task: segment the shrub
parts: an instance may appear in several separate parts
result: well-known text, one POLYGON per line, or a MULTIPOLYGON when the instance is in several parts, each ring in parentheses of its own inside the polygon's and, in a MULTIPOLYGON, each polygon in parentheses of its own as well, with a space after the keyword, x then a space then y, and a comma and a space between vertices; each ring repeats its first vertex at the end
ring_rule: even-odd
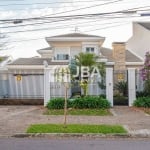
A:
MULTIPOLYGON (((49 101, 47 104, 47 108, 50 109, 63 109, 64 107, 64 102, 65 102, 64 98, 58 97, 60 98, 53 98, 50 100, 49 101)), ((67 106, 69 107, 73 107, 71 106, 72 104, 72 100, 68 100, 67 102, 67 106)))
POLYGON ((101 94, 100 96, 99 94, 99 97, 104 98, 106 99, 106 95, 105 94, 101 94))
MULTIPOLYGON (((70 107, 71 107, 79 109, 89 109, 100 108, 104 109, 106 108, 110 108, 110 104, 109 101, 102 97, 98 96, 84 96, 86 97, 82 97, 70 99, 67 102, 68 109, 70 107)), ((63 109, 64 107, 64 98, 55 98, 51 99, 48 103, 47 106, 48 109, 63 109)))
POLYGON ((103 98, 104 97, 94 96, 84 96, 86 97, 78 98, 74 99, 73 103, 72 104, 73 107, 76 108, 82 109, 87 108, 92 108, 90 109, 97 108, 109 108, 110 106, 110 105, 109 101, 103 98))
POLYGON ((110 108, 110 102, 107 100, 103 98, 99 100, 98 101, 98 108, 110 108))
POLYGON ((145 97, 150 96, 150 94, 144 91, 137 91, 136 93, 136 97, 145 97))
POLYGON ((80 108, 78 109, 84 108, 85 104, 84 103, 83 98, 79 97, 81 98, 75 98, 73 102, 72 101, 73 104, 71 105, 75 108, 80 108))
POLYGON ((64 98, 53 98, 50 100, 49 101, 47 104, 47 108, 50 109, 63 109, 64 107, 64 98))
POLYGON ((143 107, 150 108, 150 97, 140 97, 135 100, 133 105, 139 107, 143 107))

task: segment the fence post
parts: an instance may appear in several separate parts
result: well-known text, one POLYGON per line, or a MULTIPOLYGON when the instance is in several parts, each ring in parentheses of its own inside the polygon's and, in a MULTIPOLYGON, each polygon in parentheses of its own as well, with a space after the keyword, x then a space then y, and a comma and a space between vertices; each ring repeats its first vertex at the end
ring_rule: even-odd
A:
POLYGON ((48 101, 50 100, 50 69, 46 68, 44 70, 44 106, 46 106, 48 101))
POLYGON ((135 68, 128 68, 128 92, 129 102, 129 106, 132 106, 134 101, 136 98, 136 92, 135 77, 135 68))
POLYGON ((112 107, 113 105, 113 68, 106 68, 106 97, 109 101, 111 104, 112 107))

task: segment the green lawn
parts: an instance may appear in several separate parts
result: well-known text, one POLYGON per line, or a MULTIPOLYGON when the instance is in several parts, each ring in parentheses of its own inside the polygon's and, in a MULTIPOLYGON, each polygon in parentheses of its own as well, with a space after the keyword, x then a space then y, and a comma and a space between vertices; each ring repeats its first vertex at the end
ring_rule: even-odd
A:
POLYGON ((74 124, 70 124, 66 126, 68 127, 64 128, 65 127, 61 124, 34 124, 36 125, 32 125, 27 129, 27 133, 101 133, 105 134, 116 133, 127 133, 127 132, 122 126, 118 125, 88 125, 74 124))
MULTIPOLYGON (((68 111, 68 115, 81 115, 96 116, 101 116, 112 115, 108 109, 69 109, 68 111)), ((50 109, 52 110, 47 110, 43 113, 46 115, 62 115, 64 114, 64 110, 62 109, 50 109)))

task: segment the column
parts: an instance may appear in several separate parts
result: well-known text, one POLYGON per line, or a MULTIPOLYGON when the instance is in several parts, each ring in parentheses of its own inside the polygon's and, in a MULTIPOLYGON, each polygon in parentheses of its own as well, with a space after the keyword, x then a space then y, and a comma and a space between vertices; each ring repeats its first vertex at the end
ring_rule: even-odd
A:
POLYGON ((45 68, 44 71, 44 106, 46 106, 48 101, 50 100, 50 70, 47 68, 45 68))
POLYGON ((132 106, 134 101, 136 98, 136 93, 135 78, 135 68, 128 68, 128 92, 129 106, 132 106))
POLYGON ((106 68, 106 97, 111 104, 112 107, 113 105, 113 68, 106 68))

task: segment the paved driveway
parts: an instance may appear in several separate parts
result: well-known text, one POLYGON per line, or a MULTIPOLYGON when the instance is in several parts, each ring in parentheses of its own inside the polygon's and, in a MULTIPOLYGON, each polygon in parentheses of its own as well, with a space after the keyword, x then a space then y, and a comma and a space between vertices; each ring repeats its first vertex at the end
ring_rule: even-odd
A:
MULTIPOLYGON (((63 121, 63 116, 51 116, 43 115, 44 108, 41 106, 0 106, 0 136, 5 135, 12 135, 18 133, 24 133, 29 125, 36 123, 62 123, 63 121)), ((130 132, 140 132, 141 130, 150 131, 150 116, 145 115, 142 111, 138 111, 132 108, 131 108, 124 106, 117 106, 110 110, 114 113, 114 116, 68 116, 68 123, 72 123, 91 124, 121 124, 126 126, 130 132)))

